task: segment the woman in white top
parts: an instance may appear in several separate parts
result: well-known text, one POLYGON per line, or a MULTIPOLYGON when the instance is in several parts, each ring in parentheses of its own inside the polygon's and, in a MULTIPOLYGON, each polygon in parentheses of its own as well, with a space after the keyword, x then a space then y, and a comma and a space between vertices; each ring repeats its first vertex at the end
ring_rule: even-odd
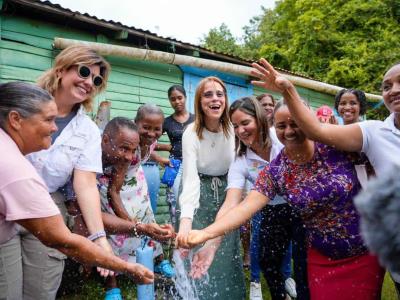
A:
MULTIPOLYGON (((258 64, 254 62, 252 74, 261 80, 253 82, 253 84, 271 90, 282 93, 286 101, 290 111, 296 123, 310 139, 335 147, 340 150, 351 152, 361 152, 365 153, 373 167, 377 176, 389 171, 394 164, 400 165, 400 63, 391 66, 384 76, 382 84, 382 94, 385 105, 390 112, 390 116, 384 121, 371 120, 342 126, 320 123, 312 113, 302 105, 300 98, 293 84, 288 80, 277 72, 265 59, 261 59, 258 64)), ((400 288, 400 274, 392 274, 395 280, 397 289, 400 288)))
MULTIPOLYGON (((180 211, 180 222, 178 240, 184 238, 192 228, 203 228, 214 222, 217 212, 224 202, 225 198, 226 179, 229 167, 234 157, 234 137, 231 124, 229 120, 227 94, 225 85, 221 80, 215 77, 207 77, 200 82, 195 92, 195 123, 189 124, 184 133, 182 139, 183 168, 182 185, 183 189, 179 199, 180 211)), ((245 299, 245 289, 243 272, 239 249, 239 232, 235 231, 226 236, 214 260, 214 264, 208 269, 209 277, 208 283, 196 282, 199 299, 245 299)))
MULTIPOLYGON (((53 95, 58 109, 56 121, 58 129, 52 136, 52 144, 49 149, 34 153, 28 157, 48 187, 53 199, 66 217, 64 202, 64 198, 58 189, 62 187, 73 177, 73 187, 85 222, 89 232, 95 238, 95 243, 102 247, 105 251, 112 253, 112 249, 106 239, 102 221, 99 194, 96 183, 96 173, 102 173, 101 146, 101 139, 100 132, 96 125, 85 113, 91 110, 94 96, 104 90, 111 66, 99 55, 93 50, 85 46, 71 46, 59 53, 55 59, 54 66, 43 74, 38 80, 39 85, 53 95)), ((44 272, 48 278, 43 278, 43 285, 37 285, 38 292, 48 289, 48 297, 57 290, 61 280, 65 256, 55 250, 43 246, 40 252, 44 253, 38 268, 45 270, 51 268, 53 272, 44 272)), ((99 270, 103 275, 107 275, 109 271, 99 270)))

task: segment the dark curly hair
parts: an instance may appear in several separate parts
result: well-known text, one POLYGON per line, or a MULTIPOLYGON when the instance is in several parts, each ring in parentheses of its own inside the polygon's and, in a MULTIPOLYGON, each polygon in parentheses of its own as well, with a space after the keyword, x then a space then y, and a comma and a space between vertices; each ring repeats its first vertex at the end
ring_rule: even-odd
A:
POLYGON ((339 103, 341 99, 341 98, 344 94, 349 93, 355 95, 359 103, 360 107, 360 116, 364 115, 366 112, 368 107, 367 106, 367 100, 364 92, 360 90, 354 89, 342 89, 336 94, 335 98, 335 102, 334 106, 337 112, 338 110, 339 103))

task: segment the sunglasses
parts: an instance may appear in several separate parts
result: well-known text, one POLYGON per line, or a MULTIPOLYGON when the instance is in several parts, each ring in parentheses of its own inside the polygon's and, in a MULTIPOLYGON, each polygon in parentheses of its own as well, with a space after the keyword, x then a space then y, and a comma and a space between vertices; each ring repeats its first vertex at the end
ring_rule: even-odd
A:
MULTIPOLYGON (((89 67, 85 65, 79 65, 78 68, 78 74, 81 78, 85 79, 89 77, 92 73, 89 67)), ((92 80, 93 80, 93 82, 94 86, 98 87, 102 85, 103 84, 103 80, 102 76, 99 75, 95 75, 92 80)))

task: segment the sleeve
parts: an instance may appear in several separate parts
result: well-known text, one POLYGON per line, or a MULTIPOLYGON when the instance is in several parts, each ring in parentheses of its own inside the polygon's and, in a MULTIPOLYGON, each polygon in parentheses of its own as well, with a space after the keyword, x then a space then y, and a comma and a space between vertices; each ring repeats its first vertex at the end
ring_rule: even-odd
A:
POLYGON ((273 200, 278 193, 275 182, 274 181, 270 172, 270 165, 268 165, 259 173, 258 177, 254 186, 253 185, 253 190, 254 190, 264 195, 270 199, 271 200, 273 200))
POLYGON ((358 124, 360 127, 362 134, 362 139, 363 139, 362 143, 362 147, 361 152, 368 153, 368 150, 370 146, 371 135, 373 134, 372 130, 374 129, 376 121, 370 120, 371 121, 367 121, 359 122, 358 124))
POLYGON ((79 170, 100 173, 102 173, 102 161, 101 154, 102 156, 101 143, 101 138, 100 131, 94 123, 87 129, 91 132, 88 135, 88 141, 79 157, 77 162, 74 168, 79 170))
POLYGON ((24 219, 39 218, 48 217, 60 214, 59 210, 50 196, 44 183, 34 178, 25 179, 16 181, 5 186, 1 190, 1 196, 0 198, 3 203, 5 219, 8 221, 12 221, 24 219))
POLYGON ((182 179, 182 185, 183 189, 179 199, 179 202, 181 210, 181 218, 188 218, 193 219, 194 211, 199 207, 200 191, 200 179, 198 173, 197 167, 198 151, 198 140, 196 134, 192 129, 192 126, 183 132, 182 143, 183 172, 182 179))
POLYGON ((228 176, 228 184, 226 190, 233 188, 243 189, 245 188, 246 180, 246 174, 247 166, 242 163, 246 159, 242 156, 243 157, 236 157, 229 167, 228 176))

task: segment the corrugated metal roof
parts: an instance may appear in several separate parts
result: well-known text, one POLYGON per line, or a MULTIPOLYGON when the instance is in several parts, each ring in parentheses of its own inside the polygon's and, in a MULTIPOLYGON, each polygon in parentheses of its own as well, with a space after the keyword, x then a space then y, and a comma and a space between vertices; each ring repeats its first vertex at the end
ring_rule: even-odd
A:
MULTIPOLYGON (((184 48, 199 52, 205 55, 212 57, 217 60, 228 61, 234 63, 245 65, 249 65, 254 61, 248 60, 229 54, 213 51, 203 47, 175 39, 175 38, 161 36, 153 32, 132 26, 128 26, 116 21, 101 19, 87 13, 83 13, 62 7, 61 5, 52 3, 51 1, 33 0, 5 0, 5 2, 18 4, 24 7, 34 7, 37 9, 43 8, 41 9, 51 8, 51 12, 55 13, 57 12, 66 15, 71 18, 75 19, 80 18, 80 21, 84 22, 90 20, 91 23, 95 22, 97 26, 102 27, 106 29, 110 29, 110 25, 112 25, 114 30, 118 29, 121 30, 128 30, 130 34, 135 34, 145 36, 146 38, 159 40, 157 41, 175 45, 184 48)), ((281 72, 295 76, 311 79, 314 79, 306 75, 293 72, 284 69, 276 68, 281 72)))

